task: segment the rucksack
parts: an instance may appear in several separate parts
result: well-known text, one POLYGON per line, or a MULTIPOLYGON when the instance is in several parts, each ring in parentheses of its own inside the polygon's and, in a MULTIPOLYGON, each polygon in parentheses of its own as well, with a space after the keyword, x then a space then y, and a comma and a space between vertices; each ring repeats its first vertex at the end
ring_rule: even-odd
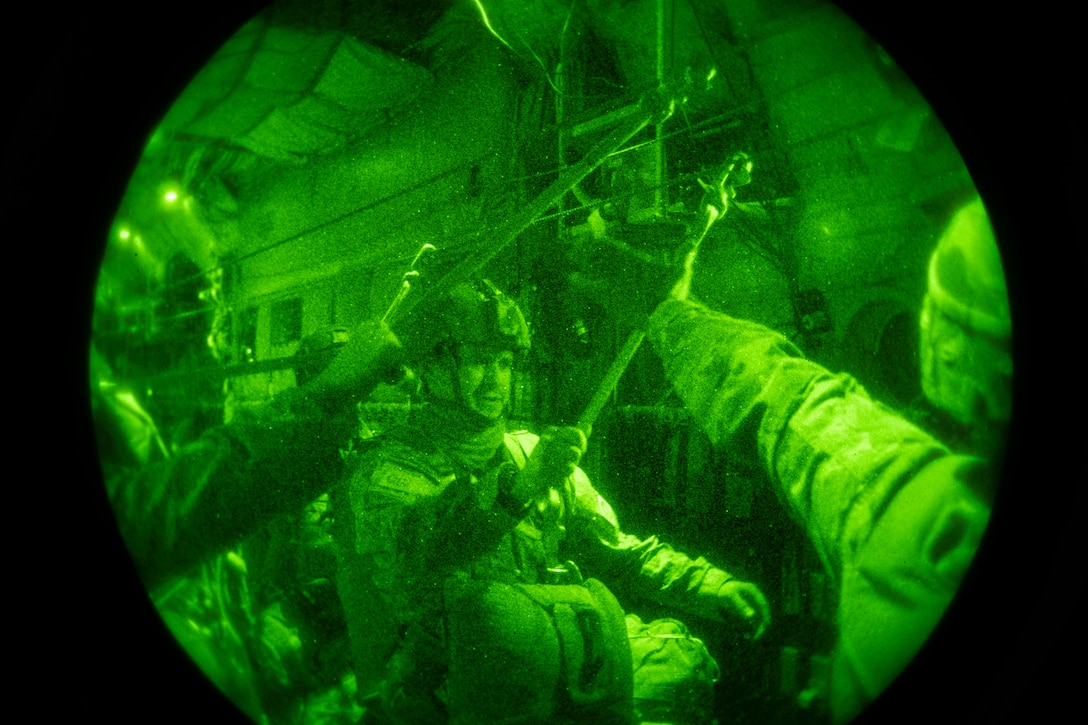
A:
POLYGON ((625 614, 611 592, 600 582, 590 578, 582 584, 555 585, 465 581, 447 591, 447 634, 450 656, 446 693, 451 725, 505 724, 590 723, 597 725, 629 725, 633 720, 633 680, 625 614))
POLYGON ((627 630, 632 659, 635 714, 638 720, 690 725, 712 722, 714 687, 720 676, 720 668, 702 641, 692 636, 685 624, 675 619, 663 618, 644 623, 635 615, 629 613, 626 617, 627 630))

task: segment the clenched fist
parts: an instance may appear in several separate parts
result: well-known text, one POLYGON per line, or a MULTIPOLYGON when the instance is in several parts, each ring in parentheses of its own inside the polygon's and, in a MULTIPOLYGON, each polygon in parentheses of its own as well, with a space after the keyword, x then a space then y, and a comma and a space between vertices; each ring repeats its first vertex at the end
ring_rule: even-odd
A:
POLYGON ((580 429, 572 427, 550 427, 542 434, 523 469, 517 474, 511 494, 520 501, 528 501, 543 495, 551 488, 562 488, 564 481, 573 474, 587 448, 587 439, 580 429))
POLYGON ((763 633, 770 622, 770 608, 766 599, 757 586, 751 583, 733 579, 723 584, 719 589, 717 595, 720 611, 725 620, 738 623, 748 639, 758 639, 763 633))
POLYGON ((349 340, 340 350, 332 361, 316 378, 305 385, 305 392, 317 402, 326 406, 338 404, 345 408, 364 398, 381 382, 390 382, 398 374, 403 355, 403 348, 399 340, 385 323, 377 320, 367 319, 359 323, 351 333, 349 340))

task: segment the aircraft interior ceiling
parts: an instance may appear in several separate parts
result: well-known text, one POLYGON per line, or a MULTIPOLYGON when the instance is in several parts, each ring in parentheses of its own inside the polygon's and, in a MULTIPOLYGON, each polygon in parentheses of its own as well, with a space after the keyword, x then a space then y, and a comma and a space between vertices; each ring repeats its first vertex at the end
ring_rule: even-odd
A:
MULTIPOLYGON (((133 263, 122 244, 109 245, 99 292, 129 312, 162 298, 145 294, 200 274, 221 316, 272 302, 304 287, 332 287, 321 313, 302 316, 303 334, 323 322, 351 323, 391 299, 409 262, 425 243, 449 261, 501 249, 481 270, 526 296, 541 332, 585 324, 600 316, 592 299, 553 301, 547 295, 579 297, 556 272, 600 264, 624 264, 623 249, 663 255, 675 248, 680 228, 698 215, 705 180, 741 151, 752 160, 751 182, 740 188, 729 219, 710 230, 697 283, 702 298, 786 331, 829 364, 857 357, 840 339, 859 313, 874 304, 893 315, 917 305, 923 260, 948 209, 971 190, 969 177, 940 124, 889 57, 833 6, 817 3, 576 1, 562 3, 462 2, 432 4, 424 16, 374 10, 374 3, 347 3, 356 13, 305 13, 298 2, 275 5, 241 29, 196 76, 151 136, 112 233, 138 235, 145 252, 133 263), (493 237, 565 170, 580 162, 591 169, 528 222, 514 240, 493 237), (593 145, 653 104, 672 106, 625 142, 601 154, 593 145), (621 253, 588 249, 584 239, 623 240, 621 253)), ((868 311, 870 339, 855 341, 872 352, 890 320, 868 311)), ((263 345, 256 357, 279 356, 288 351, 263 345)))

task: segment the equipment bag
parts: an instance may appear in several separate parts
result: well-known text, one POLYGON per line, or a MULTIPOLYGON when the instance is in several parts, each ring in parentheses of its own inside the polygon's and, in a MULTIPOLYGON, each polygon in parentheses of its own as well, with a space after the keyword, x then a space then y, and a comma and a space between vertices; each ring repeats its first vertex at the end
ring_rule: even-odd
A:
POLYGON ((555 723, 592 723, 596 725, 627 725, 632 722, 632 668, 624 612, 610 591, 599 582, 591 578, 582 584, 548 585, 505 584, 494 582, 460 582, 458 587, 447 589, 447 637, 450 649, 450 662, 446 693, 451 723, 457 725, 555 723))
POLYGON ((627 614, 626 622, 633 667, 633 693, 636 716, 640 722, 648 722, 690 725, 712 722, 714 685, 720 677, 720 668, 702 641, 692 636, 683 622, 663 617, 644 624, 637 615, 627 614))

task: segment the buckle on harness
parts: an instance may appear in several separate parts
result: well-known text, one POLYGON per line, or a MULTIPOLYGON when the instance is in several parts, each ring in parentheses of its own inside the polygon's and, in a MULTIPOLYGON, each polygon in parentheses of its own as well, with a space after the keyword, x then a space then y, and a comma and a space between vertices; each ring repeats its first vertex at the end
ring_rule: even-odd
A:
POLYGON ((547 583, 552 585, 583 584, 584 580, 579 568, 573 561, 568 560, 561 565, 548 567, 547 570, 547 583))

